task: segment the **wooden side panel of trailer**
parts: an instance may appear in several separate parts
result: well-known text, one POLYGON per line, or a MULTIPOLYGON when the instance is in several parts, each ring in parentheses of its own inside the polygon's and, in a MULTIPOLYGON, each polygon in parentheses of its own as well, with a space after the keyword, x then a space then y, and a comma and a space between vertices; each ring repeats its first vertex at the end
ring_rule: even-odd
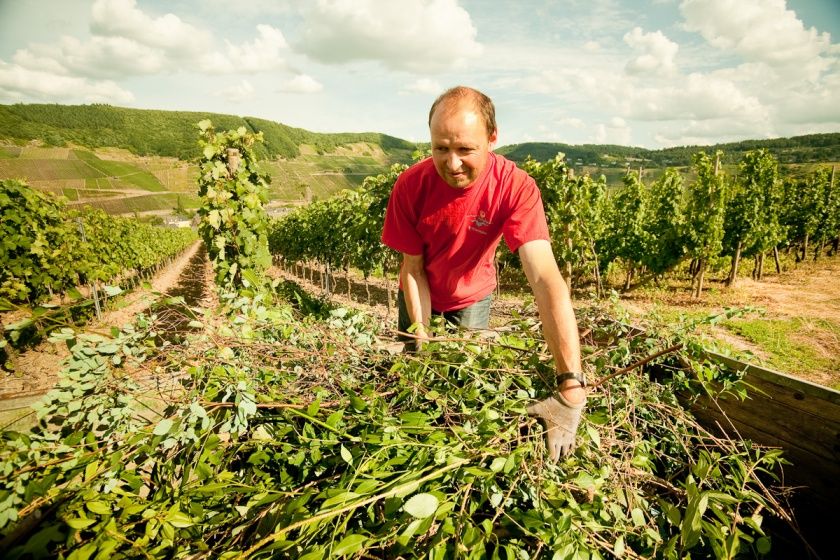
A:
POLYGON ((738 438, 751 440, 759 444, 782 448, 786 459, 793 464, 785 466, 781 474, 784 486, 798 488, 791 503, 804 536, 817 553, 814 558, 825 557, 826 552, 835 550, 834 540, 840 513, 840 392, 777 372, 744 363, 723 355, 707 352, 707 357, 734 370, 745 372, 744 380, 750 387, 747 399, 743 401, 735 397, 723 397, 714 402, 709 399, 700 399, 693 404, 692 412, 707 428, 738 438))

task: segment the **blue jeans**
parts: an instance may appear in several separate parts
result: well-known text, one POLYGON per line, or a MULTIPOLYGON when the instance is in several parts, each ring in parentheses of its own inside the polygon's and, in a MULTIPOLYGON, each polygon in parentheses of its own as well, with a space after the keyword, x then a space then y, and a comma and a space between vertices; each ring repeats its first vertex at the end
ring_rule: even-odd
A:
MULTIPOLYGON (((452 325, 470 329, 485 329, 489 328, 489 319, 492 293, 481 300, 473 304, 461 309, 443 312, 432 310, 432 316, 443 316, 446 321, 452 325)), ((407 332, 412 323, 408 313, 403 291, 399 289, 398 296, 398 329, 402 332, 407 332)), ((413 340, 399 334, 398 339, 409 342, 413 340)))

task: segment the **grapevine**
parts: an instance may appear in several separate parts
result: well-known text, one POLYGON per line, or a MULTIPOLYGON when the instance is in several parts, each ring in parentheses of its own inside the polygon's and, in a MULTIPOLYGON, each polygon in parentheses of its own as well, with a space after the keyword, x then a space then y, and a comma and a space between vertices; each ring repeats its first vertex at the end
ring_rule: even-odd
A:
POLYGON ((253 150, 255 144, 262 141, 262 133, 248 133, 244 126, 236 130, 217 134, 209 120, 199 122, 203 158, 200 162, 199 193, 203 203, 198 212, 200 218, 199 231, 208 250, 216 277, 216 282, 225 294, 255 296, 265 291, 264 273, 271 264, 267 236, 267 215, 263 206, 268 202, 267 177, 259 172, 253 150))
POLYGON ((38 305, 53 296, 59 296, 90 282, 113 282, 129 274, 142 274, 180 252, 196 239, 191 229, 172 229, 158 228, 133 219, 108 216, 100 210, 68 210, 62 201, 32 189, 20 181, 9 180, 0 183, 0 210, 2 238, 0 245, 0 302, 5 301, 4 307, 14 304, 38 305))

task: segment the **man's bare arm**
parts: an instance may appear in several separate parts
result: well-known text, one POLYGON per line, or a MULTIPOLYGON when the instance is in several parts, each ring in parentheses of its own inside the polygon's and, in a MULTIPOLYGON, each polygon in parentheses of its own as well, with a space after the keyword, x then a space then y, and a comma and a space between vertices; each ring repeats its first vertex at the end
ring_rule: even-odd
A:
MULTIPOLYGON (((568 288, 557 266, 550 243, 544 240, 535 240, 522 245, 518 252, 527 278, 534 294, 543 326, 544 337, 554 358, 556 370, 560 372, 582 372, 579 335, 577 324, 568 288)), ((570 379, 563 382, 561 389, 563 395, 571 402, 582 402, 585 394, 577 381, 570 379)))
MULTIPOLYGON (((519 250, 519 255, 536 300, 543 326, 543 334, 555 361, 555 367, 558 372, 581 372, 579 334, 568 288, 558 269, 549 241, 537 240, 523 244, 519 250)), ((552 460, 556 460, 573 452, 576 444, 576 434, 586 400, 586 390, 574 379, 563 380, 559 393, 527 407, 529 414, 536 415, 545 423, 547 451, 552 460)))
POLYGON ((425 328, 429 324, 431 313, 430 291, 424 265, 423 255, 413 255, 403 254, 403 258, 400 273, 400 277, 408 314, 412 323, 417 323, 418 327, 414 334, 421 337, 427 336, 425 328))

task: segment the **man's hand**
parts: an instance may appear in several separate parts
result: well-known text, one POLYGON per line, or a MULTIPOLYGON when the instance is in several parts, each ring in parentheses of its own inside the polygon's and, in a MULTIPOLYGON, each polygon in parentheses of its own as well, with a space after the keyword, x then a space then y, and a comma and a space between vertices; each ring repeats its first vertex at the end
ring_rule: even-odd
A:
POLYGON ((585 403, 585 392, 581 387, 574 390, 568 390, 557 393, 556 397, 550 397, 527 408, 528 413, 541 419, 545 423, 547 448, 551 459, 555 461, 562 457, 567 455, 574 451, 577 431, 585 403), (569 398, 579 397, 581 400, 570 401, 562 392, 566 392, 569 398), (577 394, 571 395, 572 391, 582 393, 582 397, 577 394))
POLYGON ((425 326, 422 324, 417 324, 416 328, 413 333, 416 338, 414 340, 414 347, 416 351, 422 350, 426 343, 430 341, 431 338, 427 332, 425 326))

